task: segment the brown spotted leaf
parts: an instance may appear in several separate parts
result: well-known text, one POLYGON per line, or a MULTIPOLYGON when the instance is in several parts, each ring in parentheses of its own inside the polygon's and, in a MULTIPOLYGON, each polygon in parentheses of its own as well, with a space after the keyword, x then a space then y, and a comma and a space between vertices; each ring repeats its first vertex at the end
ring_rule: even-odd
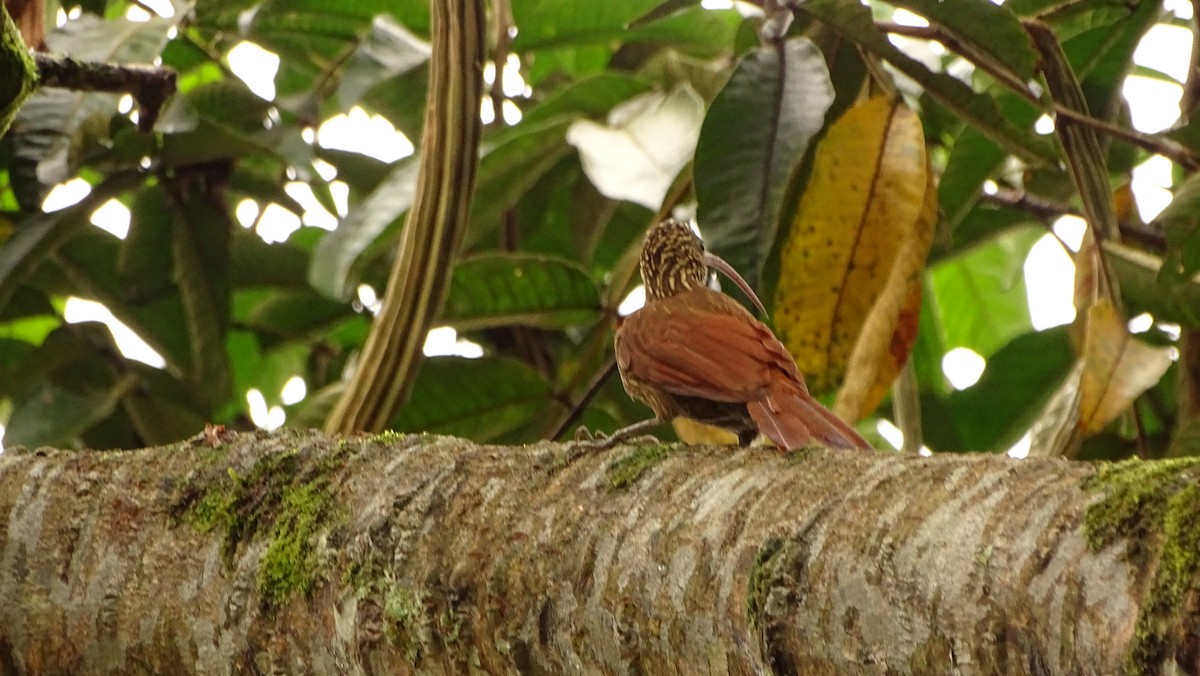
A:
POLYGON ((833 410, 844 419, 857 420, 873 411, 883 399, 908 358, 916 339, 921 303, 922 279, 938 216, 938 193, 934 174, 929 171, 925 198, 921 211, 897 247, 896 259, 889 278, 866 318, 848 362, 845 379, 838 393, 833 410))
MULTIPOLYGON (((841 383, 867 317, 888 284, 902 247, 920 217, 928 188, 926 155, 921 123, 916 114, 901 102, 877 97, 852 108, 832 126, 816 150, 812 171, 781 252, 779 281, 775 299, 775 328, 816 395, 830 391, 841 383)), ((896 304, 908 302, 907 288, 896 304)))

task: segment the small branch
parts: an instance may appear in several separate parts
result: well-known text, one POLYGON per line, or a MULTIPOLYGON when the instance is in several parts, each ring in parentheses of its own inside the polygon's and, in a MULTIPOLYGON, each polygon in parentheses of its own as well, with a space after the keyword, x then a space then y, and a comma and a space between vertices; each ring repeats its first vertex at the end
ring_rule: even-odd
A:
MULTIPOLYGON (((1047 221, 1066 215, 1084 217, 1082 213, 1072 205, 1020 190, 1001 187, 994 193, 983 193, 981 199, 994 204, 1013 207, 1029 212, 1040 220, 1047 221)), ((1118 225, 1122 239, 1134 242, 1149 250, 1160 252, 1166 249, 1166 240, 1161 233, 1150 227, 1124 221, 1120 221, 1118 225)))
POLYGON ((1190 171, 1200 170, 1200 158, 1188 148, 1167 138, 1122 127, 1063 107, 1055 103, 1053 113, 1128 143, 1142 148, 1150 152, 1162 155, 1190 171))
POLYGON ((40 86, 57 87, 81 91, 120 92, 129 93, 138 105, 138 129, 146 133, 152 129, 165 102, 176 91, 176 74, 172 69, 140 65, 85 62, 61 56, 54 56, 38 53, 33 55, 37 66, 40 86))
POLYGON ((1006 68, 936 25, 924 26, 912 26, 886 22, 877 22, 878 27, 885 32, 902 36, 939 42, 943 46, 965 58, 1007 86, 1019 95, 1040 107, 1043 103, 1018 76, 1006 68))
POLYGON ((887 22, 878 22, 879 28, 889 33, 916 38, 936 41, 969 61, 998 80, 1014 92, 1037 106, 1047 113, 1065 118, 1153 153, 1160 154, 1190 170, 1200 169, 1200 157, 1184 146, 1164 137, 1121 127, 1108 122, 1064 107, 1055 102, 1046 103, 1035 94, 1016 75, 1001 65, 969 48, 956 38, 935 26, 924 27, 903 25, 887 22))
POLYGON ((895 421, 903 436, 902 453, 918 453, 923 445, 923 433, 920 410, 920 396, 914 363, 911 357, 906 362, 892 386, 892 402, 895 421))
POLYGON ((1192 0, 1193 14, 1191 29, 1193 39, 1186 78, 1180 103, 1180 107, 1183 118, 1187 120, 1200 102, 1200 0, 1192 0))

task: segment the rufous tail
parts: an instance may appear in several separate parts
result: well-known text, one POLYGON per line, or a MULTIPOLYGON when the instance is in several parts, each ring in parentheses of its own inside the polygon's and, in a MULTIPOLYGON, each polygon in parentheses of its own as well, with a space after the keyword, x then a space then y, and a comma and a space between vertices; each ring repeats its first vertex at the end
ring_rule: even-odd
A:
POLYGON ((816 443, 831 447, 849 449, 872 449, 871 445, 849 425, 805 392, 789 383, 771 387, 766 398, 746 404, 748 409, 760 432, 782 449, 792 450, 816 443))

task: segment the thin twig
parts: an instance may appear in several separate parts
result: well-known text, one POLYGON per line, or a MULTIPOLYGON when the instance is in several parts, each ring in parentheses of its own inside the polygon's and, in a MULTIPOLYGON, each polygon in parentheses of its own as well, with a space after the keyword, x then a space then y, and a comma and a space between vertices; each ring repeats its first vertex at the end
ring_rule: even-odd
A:
POLYGON ((1040 107, 1044 104, 1038 97, 1017 75, 998 63, 982 54, 971 45, 960 40, 937 25, 923 26, 912 26, 887 22, 877 22, 878 27, 888 33, 938 42, 951 51, 955 52, 1010 88, 1019 95, 1040 107))
POLYGON ((1160 154, 1190 170, 1200 169, 1200 158, 1188 148, 1170 139, 1125 128, 1064 107, 1056 102, 1045 102, 1023 83, 1019 77, 1001 65, 983 56, 937 26, 909 26, 879 21, 878 26, 886 32, 915 38, 936 41, 963 57, 1048 114, 1060 116, 1156 154, 1160 154))
MULTIPOLYGON (((1069 204, 1016 189, 1000 187, 993 193, 983 193, 980 199, 994 204, 1013 207, 1031 213, 1040 220, 1047 221, 1066 215, 1084 217, 1080 210, 1069 204)), ((1154 228, 1125 221, 1119 221, 1119 228, 1122 238, 1138 243, 1149 250, 1161 252, 1166 249, 1166 241, 1164 236, 1154 228)))
POLYGON ((1191 114, 1200 102, 1200 0, 1192 0, 1193 16, 1191 28, 1192 36, 1192 44, 1187 73, 1180 103, 1180 109, 1185 120, 1190 118, 1191 114))

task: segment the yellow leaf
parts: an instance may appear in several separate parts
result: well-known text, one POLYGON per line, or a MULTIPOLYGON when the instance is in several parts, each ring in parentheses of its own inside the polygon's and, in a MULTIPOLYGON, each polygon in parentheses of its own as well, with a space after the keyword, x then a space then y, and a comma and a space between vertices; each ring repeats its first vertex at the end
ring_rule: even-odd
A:
POLYGON ((795 358, 814 393, 833 390, 842 381, 850 357, 869 312, 887 284, 902 246, 918 221, 928 187, 926 154, 920 119, 901 102, 879 97, 855 106, 834 123, 816 150, 811 175, 781 253, 780 274, 775 300, 775 325, 779 337, 795 358))
POLYGON ((936 227, 939 206, 936 180, 932 171, 928 171, 925 198, 917 219, 903 235, 903 240, 899 243, 890 276, 867 316, 847 364, 845 377, 832 410, 844 419, 859 420, 879 405, 907 360, 916 339, 920 313, 923 272, 936 227))
POLYGON ((735 434, 727 430, 683 417, 677 417, 672 422, 672 426, 680 440, 688 444, 723 445, 736 445, 738 440, 735 434))
POLYGON ((1092 434, 1099 431, 1132 405, 1135 398, 1158 382, 1171 363, 1169 348, 1153 347, 1132 338, 1125 323, 1108 300, 1100 300, 1088 310, 1086 334, 1084 340, 1083 367, 1080 384, 1079 418, 1078 427, 1085 434, 1092 434))

